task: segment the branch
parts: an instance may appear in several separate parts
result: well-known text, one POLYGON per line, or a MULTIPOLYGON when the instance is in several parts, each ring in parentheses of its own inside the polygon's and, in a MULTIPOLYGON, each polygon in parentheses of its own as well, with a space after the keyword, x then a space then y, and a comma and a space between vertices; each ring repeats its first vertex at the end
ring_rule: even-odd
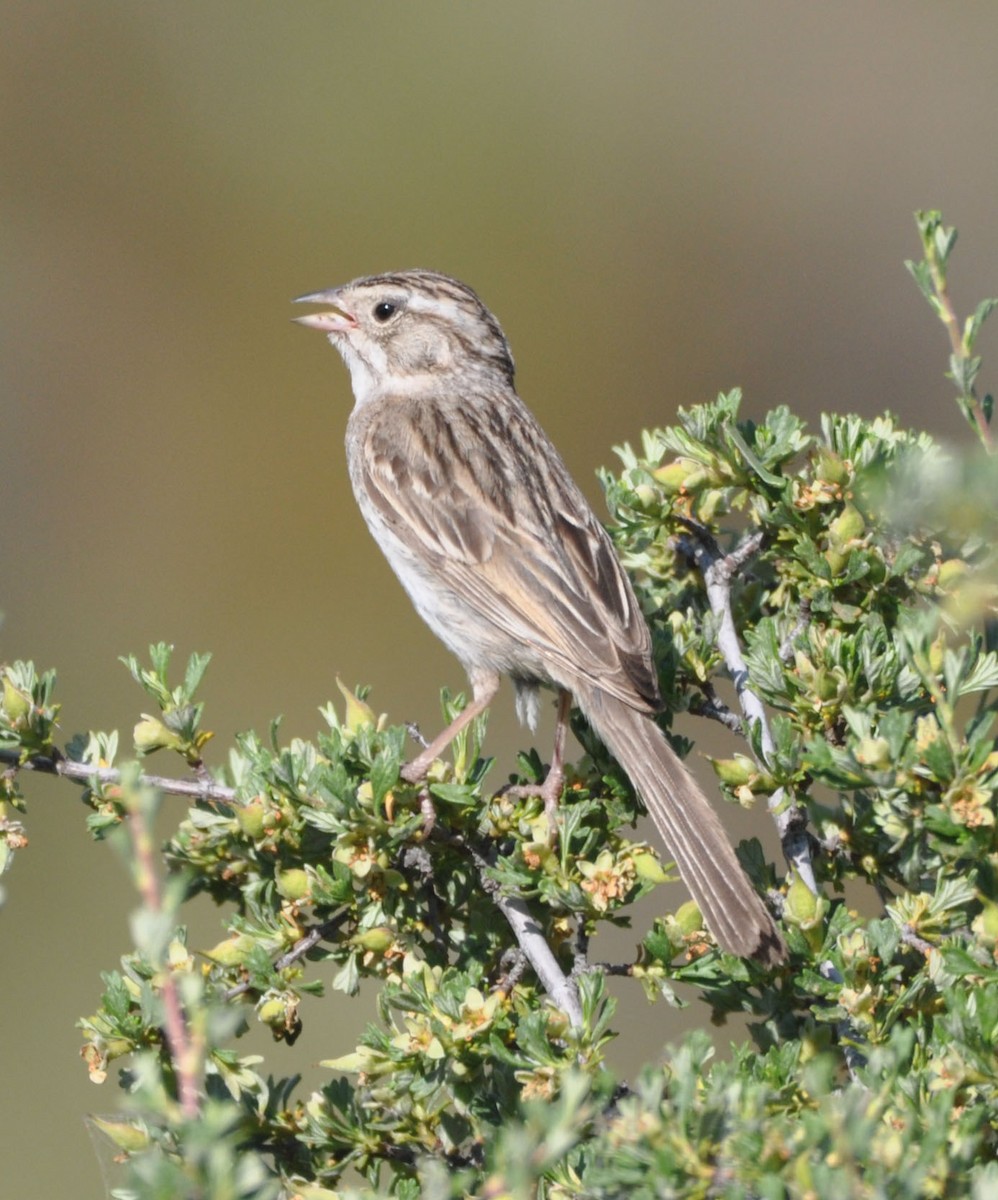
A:
POLYGON ((710 681, 703 681, 698 684, 700 691, 700 695, 693 693, 690 699, 689 711, 695 715, 715 720, 734 733, 742 733, 743 728, 741 719, 718 697, 710 681))
MULTIPOLYGON (((15 768, 63 777, 82 785, 97 784, 103 786, 121 784, 122 773, 118 768, 100 767, 67 759, 57 752, 50 756, 36 755, 21 762, 18 750, 0 748, 0 763, 7 763, 15 768)), ((135 781, 137 786, 147 786, 165 794, 177 795, 219 803, 233 803, 236 799, 236 789, 215 782, 210 779, 186 780, 140 773, 135 781)))
MULTIPOLYGON (((735 687, 747 726, 758 725, 764 761, 770 759, 775 749, 767 713, 761 699, 751 686, 749 669, 742 653, 731 605, 731 584, 736 572, 761 547, 765 534, 760 530, 748 536, 726 556, 722 554, 716 541, 706 528, 684 517, 683 522, 693 536, 683 539, 683 547, 704 577, 709 604, 718 624, 717 643, 735 687)), ((809 840, 804 823, 803 813, 797 805, 784 805, 784 791, 781 787, 769 797, 768 807, 776 823, 785 857, 813 894, 818 892, 811 861, 809 840)))
POLYGON ((905 923, 900 928, 901 938, 906 944, 910 945, 926 956, 933 950, 932 944, 918 935, 913 926, 909 923, 905 923))
MULTIPOLYGON (((561 970, 547 942, 539 925, 522 899, 505 895, 497 889, 491 896, 507 921, 526 957, 530 962, 545 990, 557 1007, 567 1014, 573 1028, 580 1029, 585 1025, 577 992, 574 986, 561 970)), ((483 886, 487 886, 487 882, 483 876, 483 886)))
POLYGON ((483 888, 497 906, 509 925, 524 955, 534 970, 545 991, 558 1008, 567 1014, 573 1028, 581 1029, 585 1023, 577 991, 574 985, 561 969, 538 923, 523 900, 504 893, 500 884, 487 874, 489 864, 486 858, 463 837, 454 836, 450 840, 467 851, 475 864, 483 888))

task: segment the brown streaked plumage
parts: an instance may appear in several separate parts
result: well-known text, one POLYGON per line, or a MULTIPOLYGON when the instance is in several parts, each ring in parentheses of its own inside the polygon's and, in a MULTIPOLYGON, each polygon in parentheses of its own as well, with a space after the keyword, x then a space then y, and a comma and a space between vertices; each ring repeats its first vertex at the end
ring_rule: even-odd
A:
MULTIPOLYGON (((785 947, 765 907, 742 870, 717 816, 653 720, 661 703, 647 626, 612 544, 548 438, 514 390, 513 358, 500 326, 470 287, 430 271, 406 271, 360 279, 337 289, 300 298, 334 308, 299 320, 326 333, 350 369, 356 404, 347 425, 347 454, 352 485, 365 520, 423 619, 461 660, 472 684, 474 701, 403 773, 417 782, 458 731, 490 703, 504 674, 514 680, 520 717, 534 725, 540 685, 571 694, 635 784, 714 935, 728 951, 772 963, 783 959, 785 947)), ((561 703, 558 742, 544 796, 550 805, 561 791, 560 756, 566 705, 561 703)))

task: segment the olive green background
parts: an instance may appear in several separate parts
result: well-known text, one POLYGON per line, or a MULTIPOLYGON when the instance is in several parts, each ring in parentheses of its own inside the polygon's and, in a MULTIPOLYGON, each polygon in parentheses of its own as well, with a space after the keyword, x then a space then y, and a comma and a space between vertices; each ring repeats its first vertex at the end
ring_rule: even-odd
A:
MULTIPOLYGON (((115 657, 159 639, 215 653, 205 692, 219 762, 232 733, 285 713, 284 736, 311 736, 335 678, 372 684, 374 706, 434 728, 438 686, 463 684, 458 666, 422 627, 365 532, 348 491, 340 443, 350 400, 346 372, 322 338, 289 324, 291 297, 376 271, 411 266, 440 268, 473 283, 503 322, 518 360, 520 388, 594 500, 596 465, 612 462, 611 445, 737 384, 750 414, 783 402, 812 417, 822 409, 894 410, 942 435, 965 441, 945 379, 946 339, 901 265, 918 251, 912 209, 938 205, 963 231, 952 282, 962 309, 998 289, 997 10, 993 3, 593 3, 413 4, 235 0, 0 3, 0 187, 3 195, 0 432, 0 655, 59 667, 64 732, 132 725, 145 704, 115 657)), ((73 1021, 96 1006, 99 978, 127 947, 132 892, 113 852, 86 839, 83 810, 70 786, 28 779, 30 844, 6 879, 0 927, 1 1194, 98 1200, 106 1189, 82 1115, 115 1110, 117 1088, 87 1082, 73 1021)), ((322 1079, 316 1060, 348 1050, 374 990, 362 1008, 333 998, 309 1005, 300 1047, 276 1050, 274 1066, 322 1079)), ((672 1012, 625 989, 627 1035, 614 1054, 625 1071, 679 1028, 672 1012)), ((517 741, 507 694, 492 721, 501 779, 517 741)), ((220 936, 212 912, 198 909, 198 945, 220 936)), ((982 341, 994 387, 995 329, 982 341)), ((740 834, 766 818, 736 815, 740 834)))

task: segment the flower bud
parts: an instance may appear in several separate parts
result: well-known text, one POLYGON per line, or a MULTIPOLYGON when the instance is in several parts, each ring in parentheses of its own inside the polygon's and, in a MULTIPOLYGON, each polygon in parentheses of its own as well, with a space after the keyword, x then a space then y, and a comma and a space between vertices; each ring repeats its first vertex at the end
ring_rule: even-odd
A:
POLYGON ((702 914, 697 904, 693 900, 685 901, 676 911, 674 917, 676 925, 683 936, 688 936, 703 929, 704 925, 702 914))
POLYGON ((276 876, 276 884, 279 894, 292 902, 304 900, 310 896, 311 890, 311 881, 307 871, 303 869, 295 868, 284 871, 278 872, 276 876))
POLYGON ((348 731, 355 734, 363 728, 377 726, 377 717, 373 710, 367 703, 360 699, 337 678, 336 680, 337 686, 346 702, 345 717, 345 725, 348 731))
POLYGON ((862 536, 866 527, 865 521, 859 510, 853 504, 846 504, 840 514, 829 524, 829 538, 831 543, 839 547, 844 547, 854 540, 862 536))
POLYGON ((181 750, 183 746, 182 739, 157 718, 142 713, 142 720, 134 726, 133 737, 136 752, 141 755, 147 755, 161 749, 181 750))
POLYGON ((680 458, 652 471, 653 476, 667 494, 673 495, 683 490, 689 481, 696 482, 695 477, 698 473, 702 473, 702 468, 696 463, 686 458, 680 458))
POLYGON ((284 1000, 280 997, 271 997, 263 1002, 257 1009, 257 1015, 261 1021, 269 1026, 283 1026, 285 1022, 285 1007, 284 1000))
POLYGON ((225 939, 212 948, 203 952, 204 956, 223 967, 238 967, 244 962, 255 943, 253 938, 245 934, 241 934, 225 939))
POLYGON ((858 763, 876 770, 883 770, 890 766, 891 759, 889 745, 886 739, 881 737, 863 737, 855 749, 855 757, 858 763))
POLYGON ((669 877, 663 868, 660 861, 656 855, 648 851, 638 851, 631 855, 636 877, 643 882, 655 884, 667 883, 669 877))
POLYGON ((727 786, 734 788, 750 783, 758 773, 758 769, 754 761, 745 755, 737 754, 733 758, 723 759, 711 759, 711 765, 720 781, 727 786))
POLYGON ((92 1115, 88 1120, 112 1141, 117 1148, 128 1153, 134 1153, 146 1149, 150 1143, 150 1138, 148 1132, 140 1126, 127 1121, 111 1120, 92 1115))
POLYGON ((266 802, 263 797, 258 796, 236 809, 236 819, 243 832, 249 837, 256 840, 264 836, 266 829, 266 802))
POLYGON ((815 464, 815 478, 823 482, 838 484, 843 484, 849 479, 850 469, 846 462, 831 450, 822 450, 818 455, 815 464))
POLYGON ((804 930, 810 930, 817 927, 822 920, 825 908, 820 896, 816 896, 799 876, 795 874, 787 893, 784 911, 784 916, 788 923, 804 930))
POLYGON ((4 673, 3 682, 3 709, 11 726, 16 726, 28 716, 32 707, 32 701, 30 695, 15 686, 7 673, 4 673))
POLYGON ((350 943, 363 949, 378 954, 384 954, 394 943, 394 933, 390 928, 383 926, 369 928, 356 934, 350 939, 350 943))

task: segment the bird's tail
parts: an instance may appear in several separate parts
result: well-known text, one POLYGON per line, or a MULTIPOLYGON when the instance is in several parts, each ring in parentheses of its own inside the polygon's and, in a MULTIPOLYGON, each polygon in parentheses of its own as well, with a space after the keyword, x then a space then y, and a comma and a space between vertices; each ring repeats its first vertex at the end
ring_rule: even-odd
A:
POLYGON ((752 957, 767 965, 783 961, 787 951, 770 915, 739 862, 717 815, 652 718, 596 687, 587 695, 575 695, 594 729, 625 770, 642 799, 712 933, 722 948, 741 957, 752 957))

